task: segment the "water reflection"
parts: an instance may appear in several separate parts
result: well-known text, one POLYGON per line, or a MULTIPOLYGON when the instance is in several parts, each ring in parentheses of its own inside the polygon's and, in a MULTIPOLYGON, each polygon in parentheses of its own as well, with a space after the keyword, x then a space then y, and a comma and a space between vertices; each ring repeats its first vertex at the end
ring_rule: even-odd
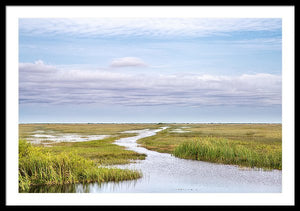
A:
MULTIPOLYGON (((90 193, 107 192, 120 192, 120 190, 124 189, 128 190, 133 189, 138 182, 137 180, 127 180, 129 181, 115 182, 105 182, 101 183, 95 182, 96 183, 76 184, 54 185, 40 185, 32 186, 29 191, 26 191, 26 193, 90 193)), ((20 193, 25 193, 25 192, 20 191, 20 193)))
MULTIPOLYGON (((95 193, 104 192, 108 193, 117 192, 124 192, 121 190, 125 189, 126 190, 130 190, 134 189, 137 183, 138 183, 137 180, 127 180, 129 181, 115 182, 110 182, 96 183, 92 183, 88 185, 87 185, 89 189, 88 192, 91 193, 95 193)), ((84 192, 82 188, 80 183, 78 186, 77 184, 77 192, 80 193, 84 192)))
MULTIPOLYGON (((72 184, 67 184, 65 185, 45 185, 31 186, 30 190, 27 192, 32 193, 75 193, 77 192, 76 187, 76 185, 72 184)), ((88 189, 88 186, 87 187, 88 189)), ((88 193, 88 190, 87 191, 88 193)))

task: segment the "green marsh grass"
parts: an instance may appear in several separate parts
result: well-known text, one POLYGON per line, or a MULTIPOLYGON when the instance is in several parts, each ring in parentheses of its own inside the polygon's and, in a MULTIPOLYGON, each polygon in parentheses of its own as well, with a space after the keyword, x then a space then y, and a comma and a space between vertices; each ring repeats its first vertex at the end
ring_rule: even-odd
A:
POLYGON ((114 141, 121 138, 132 136, 132 134, 120 134, 119 136, 106 138, 106 139, 81 142, 63 142, 59 143, 51 144, 51 147, 47 147, 45 150, 55 154, 58 154, 62 152, 75 152, 79 155, 88 159, 92 160, 99 165, 106 166, 106 165, 125 164, 129 163, 135 160, 141 160, 145 159, 146 155, 125 149, 125 147, 114 144, 114 141))
MULTIPOLYGON (((141 173, 136 171, 116 169, 117 168, 106 168, 107 165, 120 164, 128 163, 138 159, 145 159, 146 155, 127 150, 123 147, 114 144, 113 142, 118 139, 124 137, 134 136, 136 134, 129 134, 119 133, 127 130, 150 129, 160 128, 162 125, 157 124, 19 124, 19 190, 25 192, 33 185, 67 184, 112 181, 117 181, 140 178, 141 173), (23 140, 31 136, 33 132, 38 131, 57 133, 75 133, 83 136, 90 135, 112 135, 111 137, 101 140, 97 140, 82 142, 71 142, 51 143, 46 141, 40 145, 32 145, 23 140), (44 147, 46 142, 48 147, 44 147)), ((281 151, 282 147, 281 128, 281 124, 168 124, 169 128, 160 132, 153 136, 138 140, 139 144, 148 149, 160 152, 170 153, 182 158, 253 167, 258 167, 270 169, 281 169, 281 151), (182 133, 177 133, 171 132, 175 129, 182 129, 190 132, 182 133)))
POLYGON ((32 185, 50 185, 65 184, 86 183, 95 182, 118 181, 136 179, 141 177, 141 173, 137 171, 123 169, 99 167, 94 161, 83 157, 74 152, 51 153, 50 151, 45 150, 46 148, 34 146, 24 140, 19 140, 19 191, 21 192, 28 191, 32 185))
POLYGON ((227 164, 231 164, 250 167, 255 167, 269 169, 282 169, 281 152, 281 148, 273 147, 269 145, 248 143, 240 141, 234 141, 222 138, 207 137, 205 138, 199 138, 193 141, 189 141, 179 144, 175 149, 173 153, 177 157, 188 159, 199 160, 227 164))
POLYGON ((109 167, 109 165, 122 164, 126 164, 138 159, 145 159, 146 155, 125 149, 124 147, 113 144, 114 141, 120 138, 133 136, 136 134, 130 133, 131 134, 120 133, 128 130, 151 129, 158 128, 162 125, 152 124, 56 124, 19 124, 19 190, 25 192, 29 190, 30 186, 37 185, 54 185, 95 182, 112 181, 118 181, 136 179, 141 177, 141 172, 137 171, 128 170, 109 167), (43 133, 58 134, 71 133, 80 134, 81 136, 96 135, 112 135, 106 139, 81 142, 51 142, 46 140, 34 145, 29 144, 25 140, 37 131, 43 133))
POLYGON ((119 133, 119 132, 123 132, 128 130, 151 129, 155 129, 160 127, 162 125, 154 124, 110 124, 112 123, 106 124, 101 124, 73 123, 75 124, 67 123, 44 123, 42 124, 19 124, 19 138, 25 139, 32 135, 34 131, 50 131, 56 133, 72 133, 81 134, 82 136, 89 135, 115 135, 119 133))

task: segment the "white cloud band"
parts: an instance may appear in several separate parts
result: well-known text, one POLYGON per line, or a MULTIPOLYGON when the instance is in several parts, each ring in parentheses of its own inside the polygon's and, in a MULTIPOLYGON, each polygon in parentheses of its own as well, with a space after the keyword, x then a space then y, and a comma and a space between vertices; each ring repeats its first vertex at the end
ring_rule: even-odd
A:
POLYGON ((123 74, 115 72, 84 70, 71 70, 59 69, 54 66, 46 65, 41 61, 34 63, 19 63, 19 92, 20 104, 35 103, 60 104, 96 104, 134 106, 146 106, 169 105, 185 106, 222 105, 268 106, 277 105, 281 105, 281 75, 260 74, 233 76, 193 75, 164 75, 154 74, 150 75, 136 74, 123 74))

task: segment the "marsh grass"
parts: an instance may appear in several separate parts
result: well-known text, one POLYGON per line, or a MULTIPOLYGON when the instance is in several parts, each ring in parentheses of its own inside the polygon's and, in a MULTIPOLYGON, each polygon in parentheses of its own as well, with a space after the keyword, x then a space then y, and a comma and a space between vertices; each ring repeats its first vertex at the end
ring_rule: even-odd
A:
POLYGON ((120 134, 119 136, 111 137, 104 139, 100 140, 96 140, 81 142, 62 142, 53 144, 48 148, 44 150, 52 153, 57 154, 64 152, 74 152, 83 157, 94 161, 98 165, 104 166, 108 165, 125 164, 132 162, 134 160, 140 160, 145 159, 146 155, 125 149, 125 147, 114 144, 114 141, 117 139, 132 136, 135 134, 120 134))
POLYGON ((207 161, 226 164, 231 164, 243 166, 254 167, 269 169, 282 169, 281 152, 281 148, 268 145, 264 144, 258 144, 248 143, 240 141, 234 141, 222 138, 207 137, 205 138, 199 138, 193 141, 188 141, 178 145, 175 149, 173 153, 177 157, 188 159, 207 161))
POLYGON ((19 191, 27 191, 33 185, 47 185, 64 184, 87 183, 94 182, 117 181, 136 179, 141 177, 141 173, 137 171, 122 169, 98 167, 94 161, 85 158, 79 155, 75 152, 68 152, 52 153, 45 148, 34 146, 24 140, 19 140, 19 191))
POLYGON ((19 190, 26 193, 30 187, 37 185, 53 185, 82 183, 112 181, 118 181, 136 179, 140 177, 142 172, 123 169, 114 168, 108 165, 122 164, 126 164, 138 159, 145 159, 146 155, 125 149, 124 147, 113 144, 115 140, 120 138, 134 136, 135 134, 119 133, 128 130, 134 130, 150 128, 158 128, 162 125, 152 124, 19 124, 19 190), (25 140, 36 132, 47 134, 54 134, 73 133, 78 134, 83 137, 90 135, 112 135, 106 139, 81 142, 50 142, 47 140, 38 144, 28 144, 25 140))
POLYGON ((169 153, 182 158, 200 160, 219 163, 239 165, 241 166, 256 167, 268 169, 282 169, 282 162, 281 158, 282 150, 282 137, 281 124, 171 124, 169 128, 158 133, 154 136, 149 137, 138 140, 139 144, 148 149, 160 152, 169 153), (186 126, 190 132, 184 133, 177 133, 171 132, 175 129, 178 129, 186 126))
POLYGON ((160 127, 162 125, 154 124, 93 124, 73 123, 75 124, 67 123, 60 123, 62 124, 54 123, 45 124, 19 124, 19 138, 24 139, 28 138, 35 131, 44 131, 48 132, 50 131, 54 133, 72 133, 81 134, 82 136, 89 135, 115 135, 121 132, 129 130, 150 129, 155 129, 160 127))
MULTIPOLYGON (((123 147, 112 143, 117 139, 125 137, 133 136, 136 134, 131 134, 119 133, 127 130, 152 129, 162 127, 158 124, 19 124, 19 190, 23 192, 28 191, 31 186, 38 185, 67 184, 112 181, 119 181, 139 178, 142 173, 135 171, 118 169, 104 166, 116 164, 123 164, 131 162, 138 159, 145 159, 146 155, 127 150, 123 147), (33 134, 34 131, 42 131, 54 133, 76 133, 82 136, 93 135, 113 135, 107 139, 80 142, 48 142, 38 145, 32 145, 23 140, 33 134)), ((176 156, 188 159, 203 160, 213 162, 239 165, 243 166, 282 169, 281 162, 281 124, 169 124, 169 128, 160 132, 153 136, 138 140, 138 143, 147 149, 174 154, 176 156), (188 127, 188 133, 178 133, 170 132, 176 129, 183 129, 183 127, 188 127)))

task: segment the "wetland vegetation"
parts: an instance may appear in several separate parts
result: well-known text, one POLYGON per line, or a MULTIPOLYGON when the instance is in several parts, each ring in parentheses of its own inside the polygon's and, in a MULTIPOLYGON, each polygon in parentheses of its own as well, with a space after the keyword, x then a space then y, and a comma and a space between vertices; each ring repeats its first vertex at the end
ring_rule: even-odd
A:
POLYGON ((154 136, 145 138, 138 141, 143 147, 160 152, 172 153, 175 156, 182 158, 229 164, 251 167, 255 167, 269 169, 282 169, 282 137, 281 124, 173 124, 166 130, 159 132, 154 136), (173 132, 176 129, 182 132, 173 132))
POLYGON ((93 161, 82 156, 75 152, 66 152, 54 153, 42 147, 35 147, 23 140, 19 140, 19 191, 28 191, 31 185, 53 185, 64 184, 85 183, 94 182, 117 181, 141 178, 141 172, 123 169, 99 167, 93 161))
POLYGON ((125 164, 137 159, 144 159, 146 155, 127 150, 123 147, 113 144, 116 139, 125 137, 134 136, 134 134, 119 133, 125 130, 134 129, 141 129, 158 127, 154 125, 134 124, 42 124, 19 124, 19 191, 27 191, 33 185, 50 185, 112 181, 118 181, 136 179, 142 176, 141 172, 137 171, 120 169, 108 167, 108 165, 121 164, 125 164), (86 136, 92 134, 108 134, 113 136, 105 139, 80 142, 48 142, 46 139, 38 144, 32 144, 25 140, 35 133, 35 131, 43 132, 66 133, 74 133, 86 136))
POLYGON ((121 138, 130 137, 137 134, 123 132, 130 130, 155 129, 165 126, 169 127, 153 136, 140 139, 138 143, 142 146, 148 149, 160 152, 169 153, 177 157, 181 158, 244 166, 268 169, 277 169, 281 170, 281 157, 282 151, 281 142, 281 124, 19 124, 19 192, 27 192, 31 186, 38 185, 52 185, 96 182, 119 181, 136 179, 141 177, 142 173, 135 170, 113 168, 111 165, 120 164, 126 164, 138 160, 145 159, 146 155, 136 152, 128 150, 124 147, 114 144, 115 141, 121 138), (46 139, 38 144, 31 144, 26 140, 38 132, 57 134, 79 134, 80 136, 99 135, 110 135, 109 137, 99 140, 95 140, 80 142, 51 142, 46 139))

